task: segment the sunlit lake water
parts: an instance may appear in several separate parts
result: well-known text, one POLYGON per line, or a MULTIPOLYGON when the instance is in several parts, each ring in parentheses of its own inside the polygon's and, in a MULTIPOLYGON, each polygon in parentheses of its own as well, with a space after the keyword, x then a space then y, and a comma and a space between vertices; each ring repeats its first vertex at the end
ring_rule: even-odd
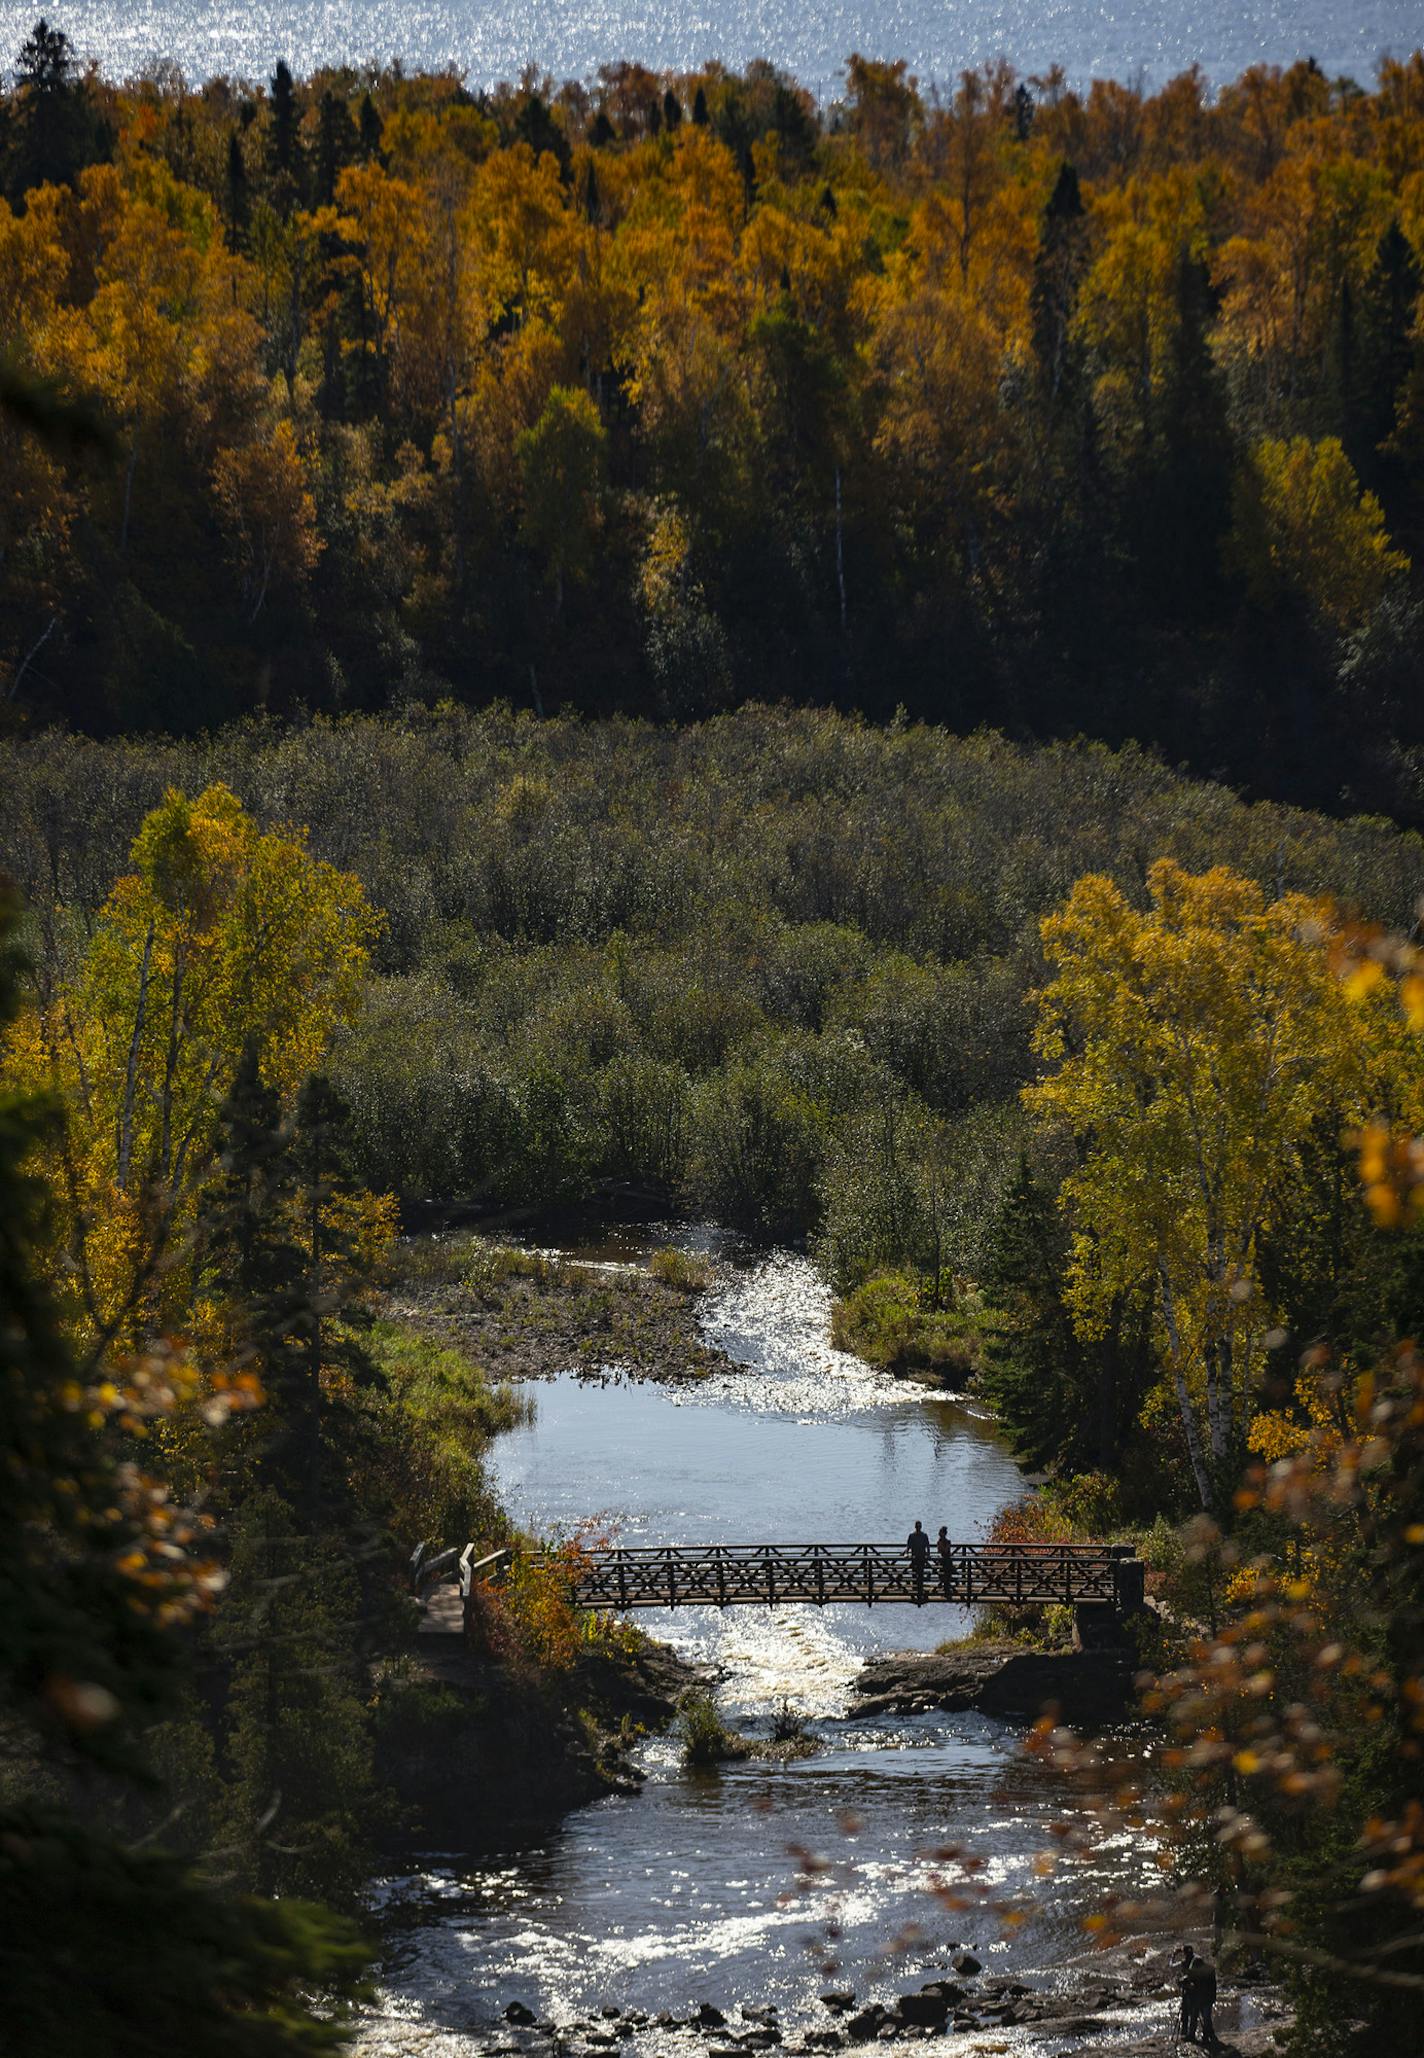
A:
MULTIPOLYGON (((965 1626, 959 1610, 843 1607, 651 1613, 644 1625, 720 1672, 722 1705, 748 1729, 762 1728, 783 1696, 810 1717, 822 1751, 790 1766, 751 1762, 708 1775, 686 1774, 670 1739, 651 1746, 646 1792, 580 1809, 538 1845, 458 1869, 437 1860, 382 1887, 393 1939, 380 2003, 363 2032, 366 2058, 467 2058, 514 1999, 564 2022, 606 2005, 679 2013, 697 2004, 777 2003, 788 2021, 824 2019, 815 1998, 829 1980, 884 1997, 944 1972, 956 1944, 974 1944, 990 1969, 1052 1980, 1088 1956, 1079 1922, 1106 1890, 1135 1891, 1153 1874, 1153 1839, 1098 1837, 1090 1860, 1050 1885, 1036 1876, 1033 1862, 1073 1804, 1046 1772, 1023 1756, 1017 1730, 977 1715, 868 1721, 847 1716, 848 1687, 866 1654, 889 1647, 928 1647, 965 1626), (996 1896, 1020 1896, 1028 1919, 1012 1932, 984 1913, 946 1911, 929 1889, 934 1878, 965 1884, 964 1858, 979 1858, 996 1896), (799 1882, 797 1850, 814 1852, 830 1869, 799 1882)), ((537 1418, 497 1446, 501 1491, 530 1526, 568 1528, 597 1513, 627 1540, 898 1540, 916 1518, 972 1539, 1023 1483, 984 1415, 899 1385, 828 1345, 826 1290, 805 1258, 784 1252, 735 1269, 705 1307, 704 1328, 744 1369, 689 1390, 559 1379, 527 1387, 537 1418)))
MULTIPOLYGON (((477 85, 518 77, 528 64, 559 79, 592 79, 600 66, 628 58, 658 69, 688 70, 714 58, 734 68, 757 56, 770 58, 826 98, 837 93, 848 53, 906 59, 924 84, 953 82, 960 69, 1004 54, 1029 75, 1059 62, 1076 81, 1099 75, 1159 83, 1196 61, 1218 82, 1259 61, 1286 64, 1312 53, 1328 74, 1369 79, 1382 51, 1404 56, 1424 37, 1418 0, 1214 0, 1189 8, 1174 0, 710 0, 695 8, 667 0, 520 0, 497 6, 485 0, 343 0, 255 0, 241 6, 172 0, 64 0, 45 11, 108 73, 122 77, 169 58, 194 82, 219 72, 264 79, 281 56, 300 74, 322 64, 402 61, 409 68, 453 66, 477 85)), ((40 0, 0 0, 0 45, 12 52, 33 23, 40 0)))

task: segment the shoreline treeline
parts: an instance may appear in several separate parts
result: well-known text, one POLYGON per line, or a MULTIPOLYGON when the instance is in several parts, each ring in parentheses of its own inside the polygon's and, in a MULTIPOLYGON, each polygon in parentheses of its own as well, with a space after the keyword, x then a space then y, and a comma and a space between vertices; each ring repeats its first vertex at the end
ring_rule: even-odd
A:
POLYGON ((455 700, 689 716, 758 695, 835 703, 1036 735, 1132 736, 1262 793, 1418 816, 1419 553, 1424 535, 1424 350, 1418 320, 1424 221, 1424 57, 1383 64, 1375 87, 1259 67, 1214 95, 1191 73, 1155 93, 984 69, 936 104, 898 66, 851 59, 844 102, 827 111, 771 66, 674 78, 612 66, 591 89, 536 81, 476 94, 454 77, 345 72, 188 86, 172 73, 118 87, 80 74, 60 34, 29 39, 0 110, 0 327, 11 339, 0 431, 10 488, 0 519, 0 691, 11 722, 191 731, 244 715, 455 700), (70 440, 38 442, 27 424, 46 409, 70 440))

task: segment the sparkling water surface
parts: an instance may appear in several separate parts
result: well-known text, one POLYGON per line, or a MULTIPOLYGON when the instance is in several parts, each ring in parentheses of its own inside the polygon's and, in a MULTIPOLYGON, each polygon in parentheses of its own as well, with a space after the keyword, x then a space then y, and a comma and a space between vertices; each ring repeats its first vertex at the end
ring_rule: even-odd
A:
MULTIPOLYGON (((1223 82, 1257 61, 1285 64, 1313 54, 1327 73, 1369 80, 1382 52, 1405 57, 1424 37, 1419 0, 1209 0, 1194 8, 1175 0, 716 0, 691 8, 670 0, 569 0, 446 0, 446 4, 398 4, 398 0, 257 0, 241 6, 186 0, 61 0, 44 11, 109 75, 123 78, 170 59, 195 83, 218 73, 265 79, 280 56, 300 75, 324 64, 399 61, 412 70, 452 66, 477 86, 519 77, 527 65, 555 79, 593 79, 601 65, 634 59, 654 69, 689 70, 713 59, 738 69, 755 57, 770 58, 825 99, 838 93, 849 53, 906 60, 925 86, 952 84, 962 68, 1005 55, 1026 75, 1060 63, 1076 82, 1097 76, 1158 83, 1198 62, 1212 81, 1223 82)), ((12 53, 33 24, 40 0, 0 0, 0 48, 12 53)))
MULTIPOLYGON (((537 1845, 457 1867, 438 1858, 379 1887, 390 1946, 379 2001, 362 2027, 362 2058, 469 2058, 489 2043, 506 2005, 515 1999, 563 2023, 606 2005, 683 2014, 706 1998, 732 2015, 737 2005, 776 2003, 787 2023, 827 2020, 816 1996, 830 1983, 885 1998, 946 1971, 956 1946, 973 1945, 989 1970, 1055 1982, 1089 1959, 1080 1920, 1108 1892, 1138 1892, 1155 1876, 1155 1839, 1094 1833, 1090 1857, 1047 1882, 1035 1862, 1077 1803, 1021 1747, 1021 1729, 975 1715, 866 1720, 848 1714, 849 1687, 865 1656, 887 1648, 929 1647, 966 1626, 957 1608, 790 1608, 650 1612, 639 1621, 718 1673, 721 1707, 748 1732, 764 1731, 783 1697, 808 1719, 822 1749, 789 1765, 755 1761, 689 1775, 670 1737, 646 1746, 647 1786, 640 1797, 610 1797, 574 1813, 537 1845), (1026 1920, 1008 1931, 980 1907, 946 1908, 935 1884, 973 1900, 974 1879, 1022 1902, 1026 1920)), ((916 1517, 966 1539, 980 1535, 1023 1482, 982 1411, 896 1383, 829 1345, 827 1291, 806 1258, 783 1251, 730 1267, 703 1306, 703 1329, 742 1369, 689 1388, 562 1378, 528 1385, 536 1419, 495 1446, 500 1490, 519 1519, 537 1528, 569 1529, 594 1514, 627 1541, 898 1541, 916 1517)), ((625 1236, 580 1254, 606 1263, 637 1261, 638 1245, 625 1236)), ((998 2031, 962 2048, 1018 2049, 1014 2033, 998 2031)), ((673 2043, 652 2032, 624 2048, 650 2057, 673 2043)))

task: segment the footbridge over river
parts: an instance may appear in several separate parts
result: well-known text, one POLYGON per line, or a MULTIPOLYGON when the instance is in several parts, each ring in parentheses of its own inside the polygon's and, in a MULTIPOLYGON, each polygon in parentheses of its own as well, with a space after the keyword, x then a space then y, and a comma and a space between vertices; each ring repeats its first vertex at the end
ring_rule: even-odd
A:
MULTIPOLYGON (((859 1604, 912 1606, 1069 1605, 1085 1641, 1096 1627, 1110 1634, 1122 1617, 1144 1606, 1145 1570, 1129 1545, 954 1543, 917 1565, 903 1543, 748 1543, 744 1544, 575 1546, 557 1554, 531 1554, 523 1562, 564 1580, 573 1606, 605 1612, 704 1607, 859 1604)), ((509 1549, 481 1554, 473 1544, 428 1557, 421 1548, 412 1563, 412 1585, 424 1604, 422 1628, 437 1633, 461 1629, 474 1588, 507 1581, 519 1561, 509 1549)))

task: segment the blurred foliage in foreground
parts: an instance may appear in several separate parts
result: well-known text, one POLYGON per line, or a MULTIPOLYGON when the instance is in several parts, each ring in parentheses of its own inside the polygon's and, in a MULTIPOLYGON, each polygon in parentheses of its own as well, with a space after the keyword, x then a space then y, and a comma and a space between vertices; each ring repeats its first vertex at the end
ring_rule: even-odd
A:
POLYGON ((1235 1964, 1256 1956, 1286 1978, 1300 2010, 1288 2044, 1311 2057, 1408 2048, 1424 1977, 1424 1365, 1414 1342, 1424 1289, 1418 1170, 1424 1071, 1417 947, 1345 922, 1328 900, 1268 896, 1223 866, 1195 876, 1164 859, 1150 869, 1148 907, 1133 907, 1107 878, 1086 876, 1043 929, 1055 976, 1038 995, 1042 1079, 1025 1093, 1038 1121, 1066 1128, 1076 1142, 1055 1225, 1026 1202, 1009 1240, 1019 1270, 1000 1272, 1019 1322, 998 1397, 1028 1446, 1059 1469, 1050 1491, 1011 1513, 1027 1536, 1099 1535, 1123 1524, 1126 1479, 1083 1433, 1122 1399, 1122 1324, 1134 1324, 1137 1425, 1159 1448, 1158 1518, 1140 1541, 1161 1615, 1140 1622, 1141 1692, 1158 1731, 1146 1748, 1082 1743, 1044 1719, 1034 1742, 1087 1790, 1094 1824, 1142 1834, 1165 1815, 1163 1896, 1097 1910, 1089 1925, 1106 1939, 1210 1916, 1235 1964), (1037 1242, 1058 1252, 1061 1315, 1036 1323, 1021 1261, 1037 1242), (1181 1527, 1163 1520, 1187 1482, 1202 1511, 1181 1527), (1052 1379, 1050 1338, 1076 1376, 1052 1379), (1052 1409, 1079 1418, 1054 1437, 1052 1409))

